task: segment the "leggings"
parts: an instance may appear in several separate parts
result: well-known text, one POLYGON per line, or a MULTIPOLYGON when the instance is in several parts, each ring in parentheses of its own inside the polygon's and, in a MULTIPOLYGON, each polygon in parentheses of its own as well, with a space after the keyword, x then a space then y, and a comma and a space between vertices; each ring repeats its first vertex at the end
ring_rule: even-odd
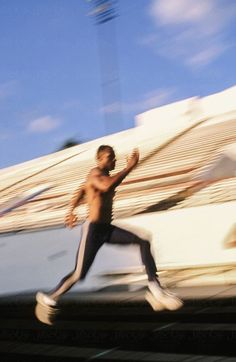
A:
POLYGON ((75 266, 74 270, 63 278, 51 294, 55 298, 65 293, 77 282, 85 278, 91 266, 100 247, 105 243, 111 244, 128 245, 132 244, 139 245, 141 254, 142 263, 144 264, 149 281, 157 280, 157 271, 154 259, 151 252, 149 240, 142 239, 133 233, 110 224, 104 224, 87 221, 82 225, 82 232, 80 244, 77 253, 75 266))

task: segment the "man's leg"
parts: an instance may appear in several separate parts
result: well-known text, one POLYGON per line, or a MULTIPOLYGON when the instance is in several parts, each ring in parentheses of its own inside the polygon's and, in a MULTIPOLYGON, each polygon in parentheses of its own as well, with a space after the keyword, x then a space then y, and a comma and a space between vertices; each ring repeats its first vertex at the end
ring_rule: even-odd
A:
POLYGON ((157 270, 155 262, 153 256, 151 252, 151 246, 149 240, 140 238, 139 236, 124 229, 119 228, 115 226, 112 226, 110 236, 106 242, 113 244, 125 245, 134 244, 139 245, 141 254, 141 258, 143 263, 145 267, 148 278, 148 287, 151 293, 147 294, 147 299, 152 306, 156 310, 160 310, 166 308, 172 310, 180 308, 183 304, 181 300, 172 294, 162 288, 157 275, 157 270), (153 304, 150 300, 154 300, 153 304))
POLYGON ((57 286, 52 292, 47 295, 41 292, 37 293, 36 299, 40 302, 43 302, 48 305, 55 306, 59 297, 63 294, 67 292, 74 284, 80 280, 84 279, 89 270, 102 243, 98 238, 94 229, 94 224, 86 221, 83 226, 81 239, 79 247, 76 258, 76 262, 74 270, 63 278, 57 286))
POLYGON ((152 254, 151 251, 151 245, 150 240, 141 238, 137 235, 131 232, 121 228, 112 225, 111 227, 111 231, 109 239, 106 242, 110 244, 129 245, 131 244, 138 245, 140 249, 141 257, 143 263, 145 267, 148 278, 149 281, 158 280, 157 271, 156 265, 152 254))

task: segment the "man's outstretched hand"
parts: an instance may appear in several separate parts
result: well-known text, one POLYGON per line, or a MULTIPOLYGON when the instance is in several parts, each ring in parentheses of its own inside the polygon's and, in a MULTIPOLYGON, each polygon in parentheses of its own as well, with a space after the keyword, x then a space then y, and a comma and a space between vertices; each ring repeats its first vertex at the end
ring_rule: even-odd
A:
POLYGON ((138 164, 139 158, 139 150, 136 148, 135 148, 132 153, 127 159, 127 167, 131 169, 131 170, 138 164))
POLYGON ((78 219, 77 215, 72 212, 68 212, 70 213, 66 214, 64 224, 65 222, 66 227, 72 228, 76 226, 78 223, 78 219))

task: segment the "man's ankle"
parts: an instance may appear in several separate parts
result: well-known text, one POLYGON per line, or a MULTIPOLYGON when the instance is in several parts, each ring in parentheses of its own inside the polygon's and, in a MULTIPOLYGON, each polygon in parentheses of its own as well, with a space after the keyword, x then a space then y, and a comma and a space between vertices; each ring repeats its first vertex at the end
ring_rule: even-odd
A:
POLYGON ((148 283, 155 284, 161 288, 162 289, 163 289, 160 282, 158 278, 154 278, 150 280, 148 280, 148 283))

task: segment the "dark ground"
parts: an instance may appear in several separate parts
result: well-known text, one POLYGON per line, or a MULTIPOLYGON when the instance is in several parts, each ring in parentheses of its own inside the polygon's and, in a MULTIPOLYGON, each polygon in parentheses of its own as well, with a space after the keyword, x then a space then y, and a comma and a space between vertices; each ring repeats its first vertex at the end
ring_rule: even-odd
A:
POLYGON ((58 310, 54 309, 50 315, 48 310, 41 308, 37 312, 52 325, 40 323, 35 317, 36 305, 34 297, 35 293, 6 296, 0 298, 1 313, 0 336, 0 350, 1 362, 12 360, 17 361, 124 361, 161 361, 165 362, 196 361, 236 361, 236 285, 225 285, 186 287, 174 289, 185 302, 184 307, 174 312, 166 311, 154 312, 145 300, 145 288, 131 293, 125 285, 121 286, 111 287, 95 293, 70 293, 62 298, 58 310))

